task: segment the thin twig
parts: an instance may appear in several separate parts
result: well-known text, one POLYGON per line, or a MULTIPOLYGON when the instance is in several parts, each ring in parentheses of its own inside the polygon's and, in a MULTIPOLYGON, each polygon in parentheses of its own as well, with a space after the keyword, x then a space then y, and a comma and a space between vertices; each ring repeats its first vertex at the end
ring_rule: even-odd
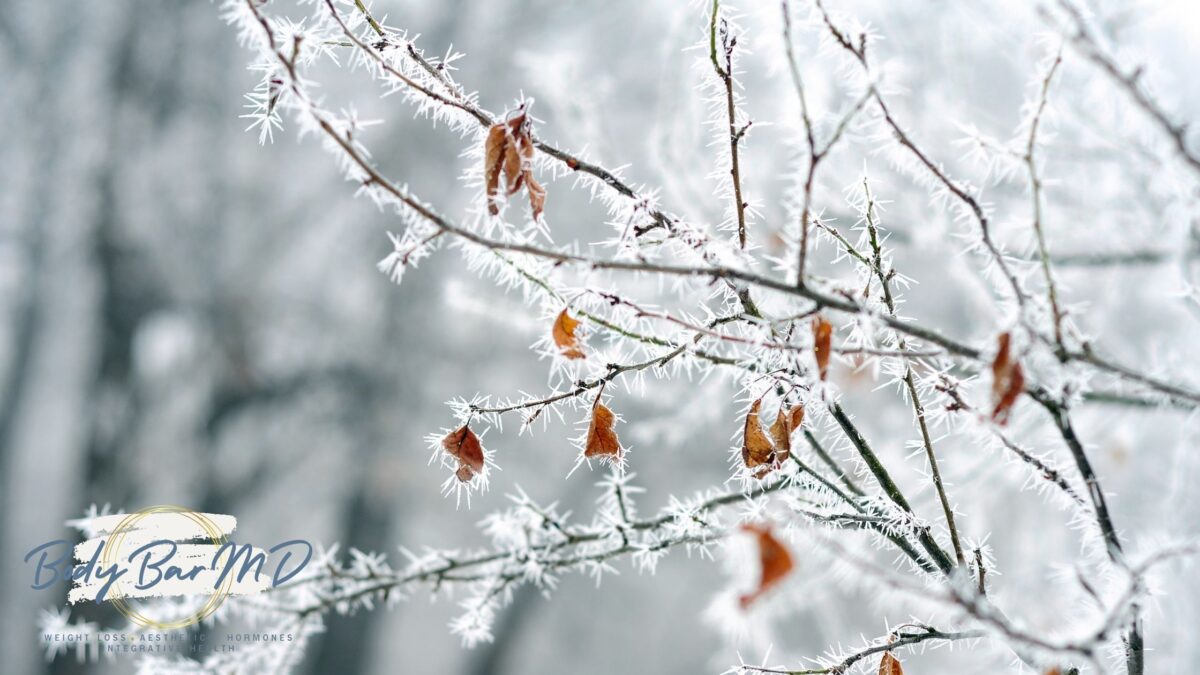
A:
MULTIPOLYGON (((957 560, 960 566, 966 563, 954 516, 940 471, 926 419, 925 410, 915 383, 912 365, 906 362, 903 380, 907 389, 921 435, 922 443, 931 471, 930 476, 941 504, 957 560)), ((891 289, 892 269, 885 270, 880 239, 876 222, 874 201, 868 182, 864 179, 863 184, 865 204, 864 217, 873 253, 872 267, 881 287, 884 302, 889 314, 893 317, 897 316, 896 304, 891 289)), ((897 341, 900 349, 904 350, 908 347, 903 336, 898 336, 897 341)))
POLYGON ((786 670, 743 664, 742 668, 747 672, 751 672, 784 675, 839 675, 849 672, 854 665, 871 656, 896 649, 931 641, 943 641, 948 642, 984 638, 987 634, 978 630, 951 632, 943 631, 927 626, 912 626, 921 632, 909 632, 905 630, 894 631, 884 638, 876 639, 869 647, 856 651, 835 664, 823 668, 813 669, 786 670))
POLYGON ((1062 60, 1061 47, 1041 81, 1038 101, 1030 122, 1029 132, 1024 155, 1024 160, 1028 173, 1031 193, 1033 226, 1036 236, 1041 266, 1047 286, 1047 294, 1053 317, 1055 341, 1060 354, 1066 351, 1062 328, 1063 314, 1060 307, 1044 232, 1042 202, 1042 182, 1039 176, 1036 156, 1037 136, 1043 114, 1047 104, 1050 85, 1062 60))
MULTIPOLYGON (((915 513, 900 489, 894 481, 886 468, 849 417, 838 403, 831 403, 830 410, 836 420, 884 491, 885 495, 903 511, 915 519, 915 513)), ((922 546, 944 574, 950 574, 955 564, 934 540, 927 527, 917 526, 917 537, 922 546)))
POLYGON ((834 132, 823 147, 818 147, 814 126, 809 110, 801 73, 794 51, 791 32, 792 24, 789 7, 789 0, 781 0, 783 37, 790 75, 800 104, 802 122, 808 149, 808 165, 803 184, 802 204, 799 225, 799 236, 796 283, 797 287, 803 286, 805 282, 809 232, 809 223, 812 204, 812 195, 818 166, 840 139, 851 121, 865 105, 869 99, 869 93, 861 97, 848 113, 842 117, 834 132))
POLYGON ((1111 56, 1104 51, 1088 27, 1080 10, 1068 0, 1059 0, 1058 5, 1067 13, 1074 25, 1075 31, 1070 36, 1072 42, 1086 58, 1093 62, 1126 92, 1130 98, 1159 128, 1172 142, 1178 155, 1196 174, 1200 176, 1200 154, 1190 148, 1187 141, 1188 124, 1173 122, 1162 106, 1149 95, 1141 84, 1143 70, 1139 67, 1127 73, 1122 70, 1111 56))
POLYGON ((709 31, 710 60, 716 75, 721 79, 724 89, 727 116, 731 166, 730 171, 734 195, 739 247, 745 250, 747 242, 745 203, 742 192, 739 153, 739 145, 749 128, 750 122, 739 130, 737 125, 733 73, 733 54, 736 47, 737 37, 732 35, 727 21, 718 18, 720 7, 720 0, 712 0, 709 31), (719 60, 718 48, 718 31, 721 38, 721 48, 725 62, 723 67, 719 60))
MULTIPOLYGON (((1024 305, 1026 295, 1016 276, 1008 266, 1002 253, 992 238, 990 220, 977 198, 969 189, 950 178, 942 166, 932 160, 928 154, 920 148, 894 117, 886 101, 875 84, 870 84, 869 92, 898 143, 908 151, 942 186, 968 209, 978 223, 982 241, 994 263, 1006 279, 1018 304, 1024 305)), ((838 28, 820 0, 814 0, 829 31, 837 43, 853 56, 867 75, 872 73, 867 53, 866 35, 860 35, 857 43, 847 34, 838 28)))

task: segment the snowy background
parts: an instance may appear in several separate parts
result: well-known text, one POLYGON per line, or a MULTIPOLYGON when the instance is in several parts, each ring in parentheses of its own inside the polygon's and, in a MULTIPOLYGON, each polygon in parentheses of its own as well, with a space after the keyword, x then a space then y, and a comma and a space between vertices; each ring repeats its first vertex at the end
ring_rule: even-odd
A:
MULTIPOLYGON (((66 657, 47 664, 36 642, 38 613, 66 597, 30 591, 21 555, 45 540, 69 535, 63 523, 95 503, 125 510, 173 503, 239 517, 241 538, 260 543, 298 537, 394 554, 396 545, 454 548, 481 544, 477 523, 518 484, 535 499, 586 514, 603 473, 572 469, 577 417, 530 435, 490 430, 484 443, 502 453, 502 470, 468 510, 441 496, 442 471, 429 465, 424 436, 452 423, 445 402, 459 396, 544 391, 548 364, 529 348, 550 329, 540 310, 465 269, 457 253, 435 254, 396 286, 374 264, 393 250, 385 234, 396 219, 355 194, 312 138, 297 142, 290 123, 264 148, 245 129, 243 94, 257 83, 247 54, 211 2, 18 2, 0 2, 0 554, 0 647, 7 672, 127 672, 129 661, 81 666, 66 657)), ((436 55, 452 45, 467 55, 455 76, 497 112, 523 95, 534 98, 539 134, 658 189, 665 205, 699 222, 720 222, 727 205, 712 194, 707 104, 696 94, 706 8, 680 1, 379 0, 374 8, 436 55)), ((1051 98, 1044 143, 1048 244, 1076 322, 1118 360, 1197 388, 1200 384, 1198 175, 1180 166, 1169 143, 1112 83, 1068 46, 1051 98)), ((731 640, 702 615, 729 581, 721 565, 677 552, 648 577, 620 562, 598 591, 589 577, 569 574, 549 600, 526 586, 497 619, 493 641, 467 651, 447 628, 456 603, 420 592, 394 609, 333 617, 308 649, 301 672, 543 673, 712 672, 764 657, 759 640, 731 640)), ((980 186, 996 211, 997 237, 1018 254, 1033 252, 1025 185, 979 151, 974 135, 1011 142, 1059 33, 1034 4, 924 1, 828 3, 872 27, 888 93, 907 129, 956 174, 980 186)), ((962 436, 939 438, 939 457, 966 536, 992 550, 995 598, 1036 630, 1056 628, 1086 614, 1072 577, 1081 535, 1052 500, 1028 488, 1027 473, 962 436)), ((960 339, 987 346, 1004 321, 976 258, 963 254, 963 230, 864 128, 828 161, 815 192, 816 206, 848 227, 855 221, 845 193, 867 172, 890 229, 896 267, 913 280, 903 312, 960 339)), ((1200 422, 1188 408, 1088 401, 1074 413, 1131 550, 1200 537, 1200 422)), ((620 401, 644 514, 727 479, 745 405, 732 378, 715 377, 635 388, 620 401)), ((750 234, 766 254, 779 254, 794 219, 786 205, 802 164, 798 106, 784 64, 778 3, 743 3, 745 112, 756 121, 743 152, 747 192, 760 213, 750 234)), ((476 193, 462 185, 464 139, 413 115, 398 97, 383 98, 363 71, 318 67, 322 93, 384 124, 368 129, 374 158, 444 213, 463 214, 476 193)), ((1144 64, 1147 85, 1179 120, 1200 120, 1200 13, 1189 1, 1087 2, 1125 64, 1144 64)), ((912 609, 888 604, 840 571, 809 567, 798 550, 794 608, 774 621, 772 662, 793 663, 907 620, 912 609)), ((937 497, 924 480, 909 409, 875 373, 834 366, 845 405, 890 462, 925 518, 938 517, 937 497)), ((1149 673, 1183 672, 1200 657, 1196 568, 1175 565, 1152 579, 1162 594, 1145 609, 1149 673)), ((854 100, 842 87, 852 69, 797 3, 795 41, 812 106, 828 121, 854 100)), ((605 211, 567 178, 549 183, 548 217, 558 242, 600 240, 605 211)), ((906 657, 912 672, 997 672, 1013 655, 984 646, 981 657, 965 651, 906 657)), ((1040 411, 1026 410, 1012 432, 1069 468, 1070 458, 1040 411)), ((811 256, 818 270, 834 274, 834 249, 824 241, 811 256)))

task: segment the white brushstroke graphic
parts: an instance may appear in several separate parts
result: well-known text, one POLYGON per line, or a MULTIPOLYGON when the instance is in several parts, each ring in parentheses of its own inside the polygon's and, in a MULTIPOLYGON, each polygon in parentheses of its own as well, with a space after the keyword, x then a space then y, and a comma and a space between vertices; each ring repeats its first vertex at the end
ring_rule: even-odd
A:
POLYGON ((140 515, 134 522, 121 526, 130 517, 124 514, 98 517, 70 523, 91 537, 74 547, 74 560, 83 567, 94 563, 92 572, 75 579, 67 600, 72 604, 87 600, 95 600, 104 592, 103 600, 173 596, 211 595, 220 585, 222 594, 241 595, 261 592, 270 586, 271 579, 266 550, 248 546, 232 546, 222 549, 221 543, 236 529, 237 519, 230 515, 165 512, 140 515), (112 582, 110 568, 119 572, 120 578, 105 592, 104 587, 112 582), (118 538, 111 535, 119 529, 118 538), (200 523, 216 529, 211 531, 200 523))

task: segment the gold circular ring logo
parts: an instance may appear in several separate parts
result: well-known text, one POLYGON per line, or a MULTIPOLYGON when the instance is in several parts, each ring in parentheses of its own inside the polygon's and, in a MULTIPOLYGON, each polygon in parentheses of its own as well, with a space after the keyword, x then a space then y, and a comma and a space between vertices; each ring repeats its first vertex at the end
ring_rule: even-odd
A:
MULTIPOLYGON (((102 562, 113 565, 119 558, 119 551, 127 536, 137 523, 148 516, 158 514, 178 514, 192 521, 203 531, 213 545, 219 548, 229 541, 221 530, 210 518, 203 514, 179 506, 162 505, 146 508, 125 516, 112 531, 102 554, 102 562)), ((228 575, 221 587, 215 589, 204 604, 193 613, 181 619, 170 621, 158 621, 146 616, 129 604, 121 590, 120 581, 115 582, 110 592, 111 604, 126 617, 138 625, 159 630, 176 630, 196 624, 214 613, 228 596, 234 582, 233 575, 228 575)))

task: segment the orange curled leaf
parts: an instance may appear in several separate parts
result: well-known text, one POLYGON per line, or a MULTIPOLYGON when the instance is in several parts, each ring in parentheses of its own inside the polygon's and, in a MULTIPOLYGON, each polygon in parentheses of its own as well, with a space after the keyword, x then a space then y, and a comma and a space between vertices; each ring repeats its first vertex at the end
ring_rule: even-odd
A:
POLYGON ((503 170, 505 181, 505 185, 507 186, 506 197, 516 193, 520 190, 523 174, 521 167, 521 159, 510 138, 505 151, 503 163, 503 170))
POLYGON ((800 428, 802 424, 805 414, 805 408, 801 405, 797 405, 792 407, 789 412, 790 418, 790 428, 793 430, 800 428))
POLYGON ((539 219, 544 210, 547 194, 545 189, 541 184, 536 181, 531 172, 525 173, 525 184, 529 197, 532 215, 534 220, 539 219))
POLYGON ((520 190, 523 173, 523 153, 519 146, 524 128, 526 118, 524 114, 520 114, 507 122, 508 129, 504 160, 504 175, 507 188, 507 195, 511 195, 520 190))
POLYGON ((482 446, 476 434, 469 428, 469 424, 465 424, 461 427, 447 434, 441 441, 443 449, 458 460, 459 466, 456 475, 460 481, 467 482, 483 471, 485 460, 482 446))
POLYGON ((1061 669, 1057 667, 1053 667, 1046 671, 1045 675, 1062 675, 1061 669))
POLYGON ((770 433, 776 449, 776 463, 781 463, 790 453, 792 433, 799 427, 803 420, 804 414, 804 406, 793 406, 789 411, 782 404, 778 414, 770 429, 770 433))
POLYGON ((564 308, 557 317, 552 328, 552 337, 562 356, 568 359, 584 359, 585 355, 576 335, 576 330, 580 322, 569 315, 568 310, 564 308))
POLYGON ((499 209, 496 199, 499 191, 499 184, 502 167, 506 162, 507 149, 509 141, 507 132, 503 124, 497 124, 490 127, 485 144, 485 182, 487 205, 488 210, 491 215, 498 215, 499 209))
POLYGON ((783 403, 774 421, 767 432, 764 432, 760 418, 762 398, 753 402, 745 418, 743 438, 742 456, 744 464, 747 468, 758 469, 753 476, 761 479, 774 469, 779 467, 790 454, 791 436, 795 429, 799 427, 803 420, 804 410, 802 406, 794 406, 789 410, 783 403))
POLYGON ((903 670, 900 662, 890 651, 884 653, 881 659, 878 675, 903 675, 903 670))
POLYGON ((614 429, 615 417, 611 410, 597 401, 593 408, 585 446, 585 457, 597 457, 618 460, 621 454, 621 447, 614 429))
POLYGON ((744 524, 741 530, 755 535, 758 543, 761 572, 759 584, 751 593, 740 596, 740 604, 743 610, 747 609, 750 605, 770 589, 784 579, 794 568, 793 558, 787 548, 772 534, 769 526, 764 524, 744 524))
POLYGON ((776 464, 776 446, 764 431, 759 418, 762 399, 760 398, 752 404, 745 418, 742 453, 743 462, 747 468, 761 468, 755 476, 760 478, 766 475, 776 464))
POLYGON ((1006 332, 999 335, 997 353, 992 365, 992 396, 993 406, 992 420, 1002 425, 1007 423, 1010 412, 1023 390, 1025 381, 1022 368, 1011 351, 1011 335, 1006 332))
POLYGON ((517 137, 520 149, 522 178, 529 197, 533 220, 539 219, 544 209, 546 198, 546 190, 541 184, 537 182, 532 172, 534 152, 534 146, 527 129, 523 127, 517 137))
POLYGON ((832 334, 833 326, 820 315, 812 320, 812 328, 814 340, 814 354, 818 368, 820 380, 826 381, 828 373, 828 369, 831 353, 832 334))

